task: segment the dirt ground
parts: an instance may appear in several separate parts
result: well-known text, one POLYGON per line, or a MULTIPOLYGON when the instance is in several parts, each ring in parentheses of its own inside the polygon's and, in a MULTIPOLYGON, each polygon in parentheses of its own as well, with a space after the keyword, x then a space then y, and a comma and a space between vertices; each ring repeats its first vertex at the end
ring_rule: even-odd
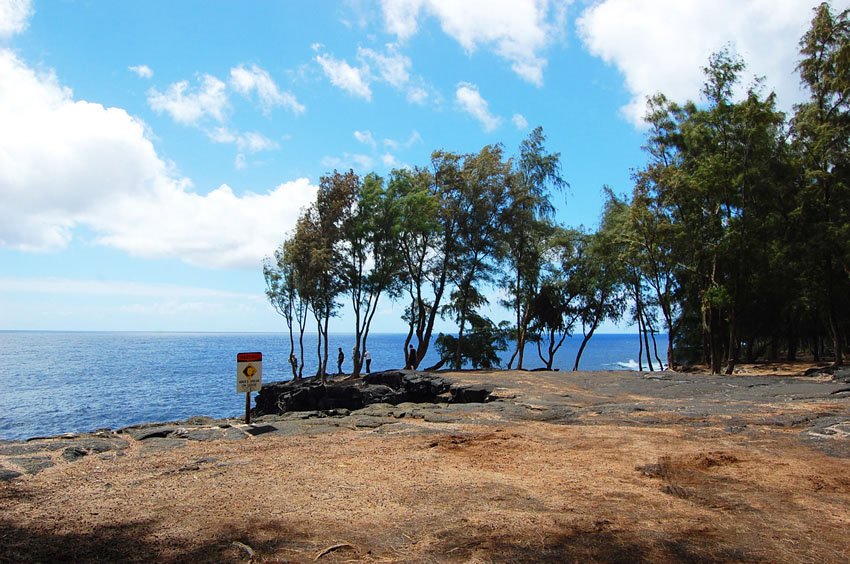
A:
POLYGON ((298 432, 272 432, 240 440, 183 441, 178 444, 131 440, 125 450, 64 463, 0 484, 0 561, 333 562, 850 562, 850 400, 844 383, 828 379, 764 376, 753 370, 743 376, 719 377, 674 374, 479 372, 448 375, 459 380, 493 384, 500 401, 418 411, 411 406, 326 419, 298 432))

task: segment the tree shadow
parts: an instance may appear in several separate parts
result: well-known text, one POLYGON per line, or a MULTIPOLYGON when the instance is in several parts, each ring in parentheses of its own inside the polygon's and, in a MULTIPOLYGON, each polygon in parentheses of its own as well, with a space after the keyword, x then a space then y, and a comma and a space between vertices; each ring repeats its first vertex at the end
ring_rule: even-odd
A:
POLYGON ((567 562, 629 564, 651 562, 726 563, 760 560, 741 548, 727 545, 702 530, 668 535, 662 539, 655 533, 642 533, 638 531, 605 530, 605 524, 596 528, 572 530, 556 536, 549 536, 538 541, 532 539, 503 536, 489 537, 485 534, 463 538, 446 539, 446 543, 431 552, 435 559, 441 561, 465 561, 477 555, 498 562, 519 564, 545 562, 567 562))
POLYGON ((309 535, 294 530, 280 523, 271 521, 215 533, 208 539, 193 538, 185 541, 177 537, 163 535, 164 527, 153 519, 98 526, 84 532, 60 530, 56 527, 25 527, 11 520, 3 519, 0 524, 0 563, 13 562, 232 562, 260 561, 272 555, 278 562, 282 554, 298 559, 308 554, 313 545, 305 541, 309 535))

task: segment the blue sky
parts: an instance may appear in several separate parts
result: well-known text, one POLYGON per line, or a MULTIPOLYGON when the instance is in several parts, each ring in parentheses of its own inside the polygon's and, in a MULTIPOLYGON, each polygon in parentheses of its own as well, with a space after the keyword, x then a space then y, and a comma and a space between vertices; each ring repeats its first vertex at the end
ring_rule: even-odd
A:
MULTIPOLYGON (((319 176, 336 168, 384 174, 394 167, 426 164, 432 149, 471 152, 500 141, 511 154, 533 126, 543 125, 550 150, 561 153, 564 174, 572 188, 555 198, 560 222, 594 227, 600 214, 602 185, 628 193, 631 171, 643 165, 641 118, 645 96, 659 90, 678 100, 698 98, 701 68, 710 53, 730 43, 749 63, 747 76, 764 75, 785 110, 803 98, 795 72, 798 39, 807 27, 815 3, 807 0, 641 0, 553 1, 541 0, 225 1, 0 0, 0 329, 91 330, 280 331, 282 322, 264 300, 261 261, 286 236, 302 206, 311 201, 319 176)), ((400 307, 384 301, 372 331, 400 331, 400 307)), ((350 319, 335 319, 334 331, 350 331, 350 319)), ((833 2, 834 10, 848 7, 846 0, 833 2)))

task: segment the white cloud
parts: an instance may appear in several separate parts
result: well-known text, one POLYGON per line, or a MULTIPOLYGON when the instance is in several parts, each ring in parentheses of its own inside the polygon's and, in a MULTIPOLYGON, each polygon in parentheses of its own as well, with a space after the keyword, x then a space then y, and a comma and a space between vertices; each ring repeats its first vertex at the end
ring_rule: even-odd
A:
POLYGON ((421 136, 417 130, 413 130, 404 145, 407 149, 415 144, 423 141, 421 136))
POLYGON ((372 93, 363 69, 349 65, 346 61, 336 59, 329 55, 319 55, 314 58, 319 64, 326 75, 333 85, 338 87, 355 96, 371 101, 372 93))
POLYGON ((321 161, 321 165, 328 169, 345 170, 352 169, 358 172, 367 172, 374 168, 374 160, 369 155, 344 152, 342 157, 325 156, 321 161))
POLYGON ((398 52, 396 44, 387 44, 384 52, 369 48, 359 47, 357 53, 358 66, 352 66, 346 61, 336 59, 329 55, 320 55, 315 58, 334 85, 354 95, 371 100, 371 85, 376 82, 383 82, 404 93, 409 102, 422 105, 430 97, 429 87, 422 77, 411 75, 412 62, 410 58, 398 52))
POLYGON ((149 79, 153 77, 154 72, 149 66, 142 64, 144 65, 130 66, 127 68, 141 78, 149 79))
POLYGON ((371 132, 367 130, 362 132, 360 131, 354 131, 353 135, 357 141, 363 144, 370 146, 374 149, 376 146, 376 142, 371 132))
POLYGON ((208 131, 209 138, 216 143, 235 144, 240 151, 246 151, 252 153, 277 149, 280 146, 274 141, 257 132, 246 132, 244 133, 234 132, 224 127, 218 127, 208 131))
POLYGON ((490 113, 488 103, 481 95, 476 85, 469 83, 460 83, 457 88, 456 93, 456 101, 462 110, 474 117, 483 127, 485 131, 489 132, 495 129, 499 126, 501 119, 490 113))
POLYGON ((315 42, 310 45, 310 49, 315 52, 317 52, 321 51, 324 47, 325 46, 321 43, 319 42, 315 42))
POLYGON ((9 38, 25 30, 33 13, 32 1, 28 0, 0 0, 0 39, 5 38, 9 38))
POLYGON ((272 150, 280 147, 277 143, 257 132, 247 132, 237 136, 237 145, 241 150, 245 150, 253 153, 255 152, 272 150))
POLYGON ((225 144, 236 143, 237 139, 237 133, 235 133, 225 127, 217 127, 207 132, 208 137, 214 142, 225 144))
POLYGON ((415 35, 418 30, 418 19, 419 13, 425 1, 423 0, 383 0, 381 1, 385 22, 385 26, 389 32, 396 34, 401 40, 405 40, 415 35))
POLYGON ((417 130, 413 130, 407 140, 403 142, 388 138, 383 140, 383 144, 384 146, 393 150, 399 150, 399 148, 407 149, 411 147, 415 144, 423 141, 421 136, 417 130))
POLYGON ((163 190, 152 198, 142 200, 133 196, 127 197, 115 214, 99 218, 94 227, 103 234, 96 239, 99 243, 124 250, 136 256, 155 258, 176 256, 189 263, 202 266, 256 268, 263 256, 270 255, 289 229, 294 225, 299 211, 313 200, 315 189, 306 178, 282 184, 263 194, 236 195, 228 185, 222 185, 204 196, 184 189, 163 190))
POLYGON ((231 68, 229 84, 237 92, 245 96, 250 96, 252 92, 256 90, 263 112, 268 113, 276 106, 282 106, 287 108, 297 115, 305 112, 305 108, 291 92, 281 92, 268 72, 254 64, 247 68, 243 65, 231 68))
POLYGON ((408 88, 406 96, 408 101, 417 104, 421 105, 426 101, 429 96, 428 92, 425 88, 418 86, 412 86, 408 88))
POLYGON ((364 61, 371 68, 375 68, 379 77, 384 81, 397 88, 401 88, 409 82, 410 78, 409 70, 412 65, 410 58, 396 52, 394 48, 391 46, 388 53, 384 54, 368 48, 358 48, 358 58, 364 61))
POLYGON ((509 62, 513 71, 523 79, 535 85, 542 85, 546 59, 540 54, 561 32, 564 10, 571 0, 462 0, 382 0, 385 28, 403 41, 416 34, 420 15, 424 13, 437 17, 443 31, 461 44, 464 49, 471 53, 481 45, 491 47, 497 55, 509 62))
MULTIPOLYGON (((704 79, 701 71, 711 54, 730 42, 749 65, 742 78, 746 84, 753 75, 764 75, 767 79, 766 86, 777 91, 780 107, 786 110, 803 98, 795 68, 798 57, 798 41, 808 27, 816 1, 808 0, 778 2, 774 0, 718 0, 711 2, 673 0, 605 0, 588 7, 577 20, 578 31, 587 50, 615 67, 623 74, 626 88, 632 95, 632 101, 623 108, 624 115, 635 124, 640 124, 645 112, 645 97, 661 91, 674 100, 697 99, 704 79)), ((850 4, 845 0, 833 3, 837 9, 850 4)))
POLYGON ((237 170, 243 170, 247 165, 246 156, 242 153, 238 153, 234 160, 234 168, 237 170))
POLYGON ((528 128, 528 122, 526 118, 522 114, 516 113, 511 118, 514 125, 518 130, 523 131, 528 128))
POLYGON ((263 256, 270 254, 294 223, 301 208, 311 202, 317 189, 306 178, 283 183, 264 193, 238 195, 225 184, 205 195, 191 191, 191 181, 176 174, 155 151, 145 124, 122 109, 74 99, 71 90, 61 85, 55 74, 37 74, 9 50, 0 50, 0 160, 0 246, 23 251, 48 251, 61 249, 69 244, 77 227, 84 226, 93 234, 93 241, 141 257, 178 259, 191 264, 212 267, 256 268, 263 256))
POLYGON ((381 157, 381 161, 386 168, 390 169, 409 168, 409 166, 397 160, 395 156, 389 153, 384 153, 381 157))
POLYGON ((200 85, 196 90, 190 91, 188 81, 181 81, 170 85, 164 94, 153 88, 148 91, 148 103, 153 110, 160 113, 165 111, 176 121, 183 124, 194 125, 207 116, 219 122, 224 122, 224 113, 228 103, 228 99, 225 83, 213 76, 205 74, 200 77, 200 85))

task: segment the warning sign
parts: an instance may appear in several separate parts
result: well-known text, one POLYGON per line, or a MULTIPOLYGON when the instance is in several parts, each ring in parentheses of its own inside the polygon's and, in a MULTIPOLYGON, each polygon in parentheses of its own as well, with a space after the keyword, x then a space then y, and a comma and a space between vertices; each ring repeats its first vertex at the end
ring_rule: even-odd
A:
POLYGON ((245 393, 255 391, 260 391, 262 384, 262 353, 258 352, 251 353, 237 353, 237 384, 236 391, 239 393, 245 393))

